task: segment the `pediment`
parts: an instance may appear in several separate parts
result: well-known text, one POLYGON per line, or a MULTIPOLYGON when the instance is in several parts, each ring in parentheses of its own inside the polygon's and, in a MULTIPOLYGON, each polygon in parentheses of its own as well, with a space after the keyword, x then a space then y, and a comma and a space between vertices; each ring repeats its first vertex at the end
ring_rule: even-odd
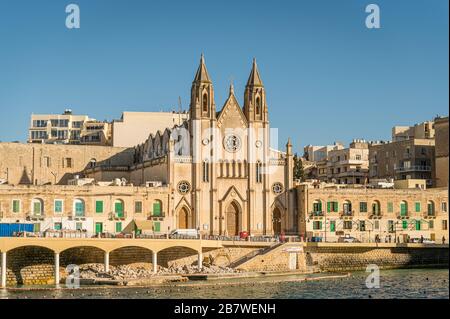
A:
POLYGON ((239 127, 244 129, 248 127, 248 123, 246 118, 234 94, 230 94, 223 107, 219 114, 217 121, 217 125, 219 128, 223 126, 233 128, 239 127))
POLYGON ((219 201, 224 202, 228 200, 226 199, 233 198, 238 198, 243 202, 247 201, 246 200, 240 193, 236 188, 235 186, 231 186, 225 194, 219 201))

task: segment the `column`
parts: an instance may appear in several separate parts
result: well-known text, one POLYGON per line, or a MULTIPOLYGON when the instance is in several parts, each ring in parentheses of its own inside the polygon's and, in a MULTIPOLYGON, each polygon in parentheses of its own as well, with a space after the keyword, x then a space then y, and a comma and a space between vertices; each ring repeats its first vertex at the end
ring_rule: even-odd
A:
POLYGON ((56 286, 58 286, 60 282, 60 268, 59 270, 60 264, 60 256, 58 252, 55 252, 54 258, 55 268, 55 282, 56 286))
POLYGON ((198 266, 200 270, 203 268, 203 255, 201 250, 199 251, 198 252, 198 266))
POLYGON ((109 252, 105 252, 104 255, 104 270, 105 272, 109 272, 109 252))
POLYGON ((157 252, 153 252, 152 257, 153 271, 156 275, 157 271, 157 252))
POLYGON ((4 288, 6 287, 6 266, 7 268, 6 262, 7 252, 1 252, 1 287, 4 288))

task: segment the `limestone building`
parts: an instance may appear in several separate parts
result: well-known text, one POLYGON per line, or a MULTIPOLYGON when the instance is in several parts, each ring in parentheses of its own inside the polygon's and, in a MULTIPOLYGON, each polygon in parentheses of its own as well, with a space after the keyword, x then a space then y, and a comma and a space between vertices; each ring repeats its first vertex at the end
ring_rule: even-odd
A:
POLYGON ((447 117, 435 118, 435 165, 436 187, 448 187, 449 173, 448 169, 449 165, 449 144, 448 115, 447 117))

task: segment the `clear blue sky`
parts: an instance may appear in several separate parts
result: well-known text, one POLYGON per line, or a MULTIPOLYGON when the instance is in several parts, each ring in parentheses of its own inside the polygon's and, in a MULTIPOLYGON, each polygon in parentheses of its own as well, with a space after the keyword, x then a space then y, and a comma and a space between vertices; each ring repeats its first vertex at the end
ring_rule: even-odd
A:
POLYGON ((295 150, 299 152, 305 144, 325 144, 338 140, 347 143, 354 138, 389 139, 391 126, 411 124, 448 114, 449 57, 448 46, 448 0, 387 1, 362 0, 294 1, 222 1, 66 0, 16 1, 0 0, 0 141, 26 140, 30 113, 59 113, 69 107, 78 114, 87 114, 100 120, 119 118, 122 111, 145 111, 172 110, 181 96, 184 109, 188 107, 191 83, 198 65, 200 53, 204 52, 208 69, 214 83, 217 108, 222 106, 228 93, 230 78, 234 80, 236 94, 242 104, 245 83, 250 71, 252 58, 256 56, 267 93, 271 126, 280 128, 280 144, 284 145, 288 136, 292 137, 295 150), (381 10, 381 30, 370 30, 365 27, 365 5, 377 3, 381 10), (81 8, 81 29, 71 30, 65 28, 65 6, 73 2, 81 8))

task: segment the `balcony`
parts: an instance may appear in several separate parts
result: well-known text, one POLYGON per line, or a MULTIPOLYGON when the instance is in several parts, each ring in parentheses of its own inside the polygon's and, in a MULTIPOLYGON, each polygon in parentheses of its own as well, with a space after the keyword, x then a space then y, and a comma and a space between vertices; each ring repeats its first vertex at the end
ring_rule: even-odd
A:
POLYGON ((433 212, 426 211, 425 213, 424 211, 422 215, 424 219, 434 219, 436 218, 436 214, 433 210, 433 212))
POLYGON ((354 211, 353 210, 351 211, 344 211, 340 213, 340 218, 343 219, 352 219, 354 215, 354 211))
POLYGON ((399 219, 409 219, 410 213, 411 212, 407 212, 403 213, 399 212, 396 215, 398 220, 399 219))
POLYGON ((109 220, 125 220, 126 218, 126 214, 127 216, 126 212, 113 212, 109 213, 109 220))
POLYGON ((371 212, 369 216, 369 219, 381 219, 382 217, 382 213, 380 212, 371 212))
POLYGON ((311 217, 309 218, 322 217, 324 216, 324 212, 322 211, 312 211, 314 212, 310 212, 309 216, 311 217))
POLYGON ((401 172, 409 172, 413 171, 422 172, 431 172, 431 166, 426 166, 416 165, 412 165, 414 166, 404 167, 399 167, 395 168, 396 171, 401 172))
POLYGON ((69 218, 69 220, 84 220, 86 219, 85 212, 69 212, 68 216, 69 218))
POLYGON ((26 220, 30 221, 31 220, 37 221, 38 220, 44 220, 45 217, 44 213, 40 213, 28 212, 30 213, 26 213, 26 220))
POLYGON ((165 212, 161 212, 159 213, 153 214, 155 213, 149 213, 147 217, 148 220, 155 220, 159 219, 162 220, 165 216, 165 212))

